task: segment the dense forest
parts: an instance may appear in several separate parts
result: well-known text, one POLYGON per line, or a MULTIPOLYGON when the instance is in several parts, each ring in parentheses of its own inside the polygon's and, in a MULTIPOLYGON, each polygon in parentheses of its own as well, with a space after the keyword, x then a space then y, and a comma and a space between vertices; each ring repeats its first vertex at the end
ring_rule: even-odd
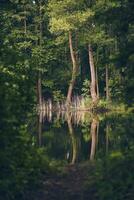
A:
POLYGON ((8 106, 9 98, 21 101, 28 106, 31 104, 41 103, 42 98, 46 99, 51 98, 55 101, 65 98, 68 104, 73 95, 79 95, 83 93, 90 96, 93 102, 103 99, 126 103, 132 105, 134 100, 133 93, 133 65, 134 61, 133 46, 133 23, 134 17, 132 13, 134 8, 133 1, 102 1, 90 1, 86 0, 72 1, 67 0, 61 1, 51 0, 53 1, 36 1, 28 0, 16 1, 18 0, 6 1, 2 0, 0 4, 0 12, 1 30, 0 34, 1 42, 1 61, 0 65, 1 69, 1 88, 2 98, 8 106))
MULTIPOLYGON (((43 108, 55 112, 59 109, 67 112, 67 124, 72 141, 74 153, 76 153, 76 143, 73 131, 72 122, 70 118, 70 112, 77 110, 86 111, 94 113, 123 111, 127 113, 130 111, 129 117, 123 116, 113 120, 113 124, 111 122, 111 116, 98 118, 95 113, 95 118, 87 117, 84 122, 76 116, 77 120, 84 124, 82 130, 89 132, 87 124, 91 124, 91 136, 98 128, 98 120, 102 121, 101 131, 105 125, 104 132, 111 131, 109 136, 113 142, 114 132, 111 126, 117 121, 125 126, 121 130, 121 125, 116 124, 116 133, 120 129, 123 134, 119 136, 121 147, 127 143, 128 149, 124 151, 126 156, 116 153, 116 160, 119 155, 119 161, 113 160, 107 161, 109 178, 105 173, 104 166, 106 167, 106 160, 102 163, 98 163, 95 171, 94 166, 90 166, 92 171, 93 180, 89 181, 92 177, 90 177, 84 191, 84 195, 93 194, 93 200, 97 199, 100 200, 110 199, 114 200, 132 199, 132 178, 126 169, 128 166, 133 169, 132 165, 134 161, 131 153, 126 153, 127 150, 134 150, 133 137, 132 130, 134 98, 134 7, 134 0, 0 0, 0 110, 0 172, 0 199, 4 200, 21 199, 35 199, 31 196, 41 183, 40 177, 52 174, 53 176, 61 170, 64 175, 63 168, 64 162, 56 161, 50 165, 50 158, 51 153, 45 148, 41 146, 40 141, 36 142, 37 137, 36 133, 41 134, 41 128, 46 134, 46 140, 50 140, 46 130, 40 123, 42 119, 39 114, 43 108), (114 189, 106 193, 100 183, 103 176, 104 186, 107 186, 107 180, 112 178, 111 172, 119 166, 119 169, 126 164, 126 168, 123 167, 121 176, 116 184, 114 181, 110 184, 118 187, 122 183, 124 175, 130 178, 125 186, 121 185, 121 191, 114 196, 114 189), (129 137, 125 136, 127 125, 131 129, 129 137), (90 188, 97 186, 100 190, 90 188), (110 126, 106 121, 110 121, 110 126)), ((66 137, 60 136, 60 143, 57 138, 57 146, 62 144, 67 148, 69 144, 66 137)), ((64 197, 62 198, 51 197, 47 199, 76 199, 76 197, 64 197)), ((53 125, 55 129, 61 126, 56 120, 53 125)), ((76 132, 80 131, 82 127, 77 127, 76 132)), ((116 146, 120 145, 117 141, 113 143, 116 146)), ((89 199, 85 196, 77 199, 89 199)), ((84 136, 89 142, 93 137, 87 139, 87 136, 84 136)), ((37 200, 42 198, 37 195, 37 200)), ((52 146, 48 143, 48 149, 52 146)), ((61 131, 64 133, 64 127, 61 131)), ((90 157, 94 157, 91 153, 90 157)))

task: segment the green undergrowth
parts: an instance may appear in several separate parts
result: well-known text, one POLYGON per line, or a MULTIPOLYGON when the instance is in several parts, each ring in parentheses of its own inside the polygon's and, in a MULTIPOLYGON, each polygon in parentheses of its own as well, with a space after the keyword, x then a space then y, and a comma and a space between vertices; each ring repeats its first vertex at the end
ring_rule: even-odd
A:
POLYGON ((93 167, 92 173, 88 173, 88 179, 85 184, 85 190, 84 195, 85 193, 85 198, 86 200, 86 196, 90 195, 92 198, 90 199, 97 200, 127 200, 125 199, 131 200, 133 199, 134 183, 133 185, 134 175, 133 173, 134 169, 134 156, 133 158, 134 149, 123 155, 122 153, 118 152, 113 153, 107 158, 102 161, 96 161, 96 162, 93 167))
POLYGON ((110 101, 108 101, 104 99, 100 99, 97 104, 98 105, 93 105, 92 101, 91 99, 86 97, 86 99, 85 97, 81 106, 80 104, 80 109, 83 110, 81 109, 86 110, 88 110, 92 112, 99 112, 97 113, 106 112, 118 112, 116 113, 128 112, 126 113, 134 112, 134 106, 132 105, 130 106, 122 102, 110 101))

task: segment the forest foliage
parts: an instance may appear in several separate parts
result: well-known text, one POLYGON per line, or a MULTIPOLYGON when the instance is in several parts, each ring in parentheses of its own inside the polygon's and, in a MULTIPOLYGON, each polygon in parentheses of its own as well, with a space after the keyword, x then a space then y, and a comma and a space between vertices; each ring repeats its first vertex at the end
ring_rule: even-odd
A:
MULTIPOLYGON (((46 100, 51 99, 55 102, 66 100, 68 106, 73 96, 81 95, 85 98, 87 107, 92 101, 95 105, 99 102, 102 106, 109 102, 114 106, 120 103, 130 106, 134 106, 134 47, 134 17, 133 12, 134 8, 134 4, 133 0, 53 0, 0 0, 0 100, 0 114, 1 118, 0 123, 0 142, 1 178, 0 183, 1 193, 5 199, 14 199, 18 191, 22 192, 29 187, 29 183, 34 182, 36 188, 36 181, 40 174, 45 171, 45 173, 50 170, 47 156, 44 157, 44 151, 37 147, 33 140, 30 130, 28 130, 28 120, 36 109, 37 104, 41 105, 42 99, 46 100), (19 161, 16 159, 20 156, 19 161)), ((124 165, 125 160, 121 159, 120 165, 124 165)), ((105 172, 102 177, 105 179, 105 172)), ((102 192, 100 187, 99 195, 102 192)), ((128 156, 128 162, 131 157, 128 156)))
MULTIPOLYGON (((133 47, 134 34, 133 21, 133 1, 130 0, 122 2, 121 0, 115 1, 105 1, 101 0, 97 1, 83 1, 57 0, 50 1, 14 0, 10 1, 1 1, 0 6, 0 14, 1 32, 0 30, 1 46, 0 50, 1 58, 0 64, 1 72, 1 94, 6 101, 10 101, 9 98, 22 100, 25 105, 37 103, 38 91, 40 87, 42 98, 56 98, 54 94, 60 93, 66 97, 72 74, 72 63, 70 53, 68 38, 69 31, 71 34, 73 51, 77 65, 75 81, 73 90, 73 94, 81 94, 84 86, 83 84, 86 79, 91 80, 90 68, 88 60, 88 44, 92 44, 94 63, 98 79, 99 97, 105 99, 106 97, 106 81, 109 89, 109 98, 117 102, 121 101, 133 105, 133 84, 134 86, 133 71, 134 56, 133 47), (108 72, 108 83, 106 80, 106 67, 108 72), (40 83, 37 82, 40 77, 40 83)), ((5 102, 7 106, 9 104, 5 102)), ((90 96, 90 88, 89 93, 90 96)))

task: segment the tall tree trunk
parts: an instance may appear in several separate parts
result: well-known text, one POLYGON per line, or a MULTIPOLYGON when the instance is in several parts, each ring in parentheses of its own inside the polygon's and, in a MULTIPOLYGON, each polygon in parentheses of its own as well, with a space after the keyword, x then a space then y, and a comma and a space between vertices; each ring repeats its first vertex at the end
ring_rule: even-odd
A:
POLYGON ((99 48, 97 48, 97 52, 95 53, 97 53, 95 65, 96 67, 96 87, 97 97, 99 100, 99 89, 98 76, 98 68, 97 68, 99 57, 99 48))
MULTIPOLYGON (((38 103, 40 108, 41 108, 42 102, 42 82, 41 84, 42 81, 41 72, 39 68, 38 73, 37 87, 38 97, 38 103)), ((39 12, 40 22, 39 21, 40 24, 39 25, 40 29, 39 27, 40 31, 40 37, 39 44, 41 49, 42 45, 42 14, 41 5, 42 5, 40 0, 39 8, 39 12)))
POLYGON ((90 43, 88 47, 89 53, 89 62, 90 66, 91 78, 91 87, 90 88, 92 101, 94 105, 97 105, 98 100, 96 90, 96 82, 95 69, 93 55, 93 53, 92 48, 90 43))
MULTIPOLYGON (((26 42, 27 28, 27 19, 26 12, 27 14, 26 10, 26 6, 24 4, 24 41, 26 42)), ((26 47, 24 47, 25 51, 25 55, 26 53, 26 47)))
POLYGON ((40 44, 40 48, 42 45, 42 1, 40 0, 39 3, 39 16, 40 20, 39 20, 40 34, 40 42, 39 40, 40 44))
POLYGON ((42 72, 38 71, 38 75, 37 84, 37 88, 38 102, 40 108, 41 108, 42 102, 42 91, 41 78, 41 73, 42 72))
POLYGON ((27 23, 26 10, 25 5, 24 8, 24 14, 25 12, 24 21, 24 32, 26 38, 27 28, 27 23))
POLYGON ((72 93, 76 79, 77 68, 77 64, 75 54, 73 49, 72 38, 72 34, 73 33, 69 32, 69 45, 71 58, 73 67, 72 70, 72 76, 68 90, 66 102, 67 107, 70 105, 72 96, 72 93))
POLYGON ((98 100, 99 98, 99 89, 98 76, 98 71, 96 66, 96 83, 97 95, 98 100))
POLYGON ((106 65, 106 100, 109 101, 109 78, 108 69, 108 65, 106 65))

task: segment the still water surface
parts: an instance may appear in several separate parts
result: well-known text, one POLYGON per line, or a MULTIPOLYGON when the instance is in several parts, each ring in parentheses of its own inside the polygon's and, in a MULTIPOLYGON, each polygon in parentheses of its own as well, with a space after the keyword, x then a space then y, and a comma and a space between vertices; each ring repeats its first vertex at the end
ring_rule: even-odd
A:
POLYGON ((134 119, 133 114, 110 114, 96 115, 86 112, 74 112, 70 113, 64 112, 59 113, 41 113, 38 117, 38 143, 40 147, 45 147, 47 155, 53 160, 61 161, 72 164, 78 163, 89 160, 95 160, 102 159, 107 156, 118 156, 124 153, 133 147, 134 131, 134 119))

